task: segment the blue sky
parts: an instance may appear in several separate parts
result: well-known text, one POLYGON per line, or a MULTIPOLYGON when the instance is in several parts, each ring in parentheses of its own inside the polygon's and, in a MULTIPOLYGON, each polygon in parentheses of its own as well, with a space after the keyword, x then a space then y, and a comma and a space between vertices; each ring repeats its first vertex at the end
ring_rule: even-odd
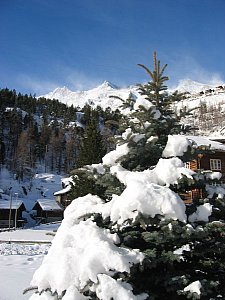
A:
POLYGON ((119 86, 123 86, 146 82, 148 78, 143 69, 137 66, 138 62, 152 68, 152 54, 155 49, 162 64, 168 63, 167 74, 170 78, 169 86, 176 85, 180 79, 188 78, 206 83, 214 81, 225 81, 225 0, 219 0, 10 0, 0 0, 0 88, 7 87, 11 89, 15 88, 18 92, 35 94, 40 95, 48 92, 59 86, 66 86, 73 90, 89 89, 107 80, 119 86))

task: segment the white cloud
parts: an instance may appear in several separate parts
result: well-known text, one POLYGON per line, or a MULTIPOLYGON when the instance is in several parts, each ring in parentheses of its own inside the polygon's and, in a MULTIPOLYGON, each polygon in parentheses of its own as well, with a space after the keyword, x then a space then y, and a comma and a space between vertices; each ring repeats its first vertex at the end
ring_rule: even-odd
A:
POLYGON ((98 78, 92 78, 86 75, 85 73, 78 71, 66 68, 64 71, 65 74, 64 81, 72 90, 85 90, 93 88, 100 84, 102 80, 101 80, 98 78))
POLYGON ((56 67, 55 73, 57 78, 50 79, 40 78, 39 76, 35 76, 26 74, 20 74, 15 78, 16 84, 20 86, 22 90, 26 90, 28 94, 29 93, 35 93, 37 96, 46 94, 58 87, 66 86, 73 91, 80 90, 85 90, 90 89, 95 87, 103 81, 97 78, 93 79, 85 74, 79 71, 74 70, 67 67, 61 68, 63 67, 56 67))
POLYGON ((195 59, 191 56, 187 54, 185 55, 181 54, 177 54, 174 58, 170 60, 168 69, 169 73, 169 74, 173 74, 170 77, 172 85, 176 85, 179 80, 185 79, 189 79, 203 83, 207 84, 218 85, 224 83, 224 79, 222 75, 221 74, 217 72, 213 72, 208 70, 204 67, 195 59))
POLYGON ((38 96, 39 95, 44 94, 53 90, 58 86, 58 84, 52 81, 33 77, 26 74, 19 74, 16 79, 17 85, 21 86, 21 89, 26 90, 28 94, 29 93, 34 93, 38 96))

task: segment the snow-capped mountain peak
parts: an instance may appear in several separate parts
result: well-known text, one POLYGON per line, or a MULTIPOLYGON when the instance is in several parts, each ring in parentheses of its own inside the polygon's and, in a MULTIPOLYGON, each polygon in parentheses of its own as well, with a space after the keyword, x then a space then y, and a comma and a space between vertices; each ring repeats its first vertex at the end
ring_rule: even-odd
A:
POLYGON ((49 93, 39 97, 44 97, 50 99, 57 99, 62 102, 68 105, 73 105, 73 106, 82 108, 87 104, 94 106, 92 107, 101 106, 104 110, 108 107, 113 108, 111 109, 116 109, 121 106, 121 100, 112 97, 114 96, 119 97, 126 100, 131 92, 134 94, 138 94, 137 87, 123 88, 119 88, 112 83, 108 81, 104 81, 103 83, 96 87, 92 89, 84 91, 72 91, 66 87, 60 87, 49 93))
POLYGON ((55 89, 51 92, 46 95, 41 96, 39 97, 44 97, 50 99, 56 99, 60 100, 62 97, 66 97, 72 93, 73 93, 72 91, 65 86, 61 87, 59 87, 55 89))
POLYGON ((215 88, 215 84, 206 84, 191 80, 192 79, 182 79, 184 80, 180 80, 177 87, 174 89, 172 90, 177 90, 180 92, 189 92, 190 94, 194 94, 199 93, 206 90, 215 88))
MULTIPOLYGON (((132 86, 125 88, 119 88, 110 82, 109 81, 105 81, 97 87, 84 91, 72 91, 66 87, 61 87, 57 88, 53 91, 43 96, 44 97, 50 99, 57 99, 61 102, 65 103, 69 106, 71 105, 82 108, 87 104, 93 107, 101 106, 104 110, 109 106, 113 111, 121 107, 122 102, 118 97, 124 100, 128 99, 130 93, 132 93, 133 97, 136 98, 140 97, 137 86, 132 86)), ((191 108, 199 106, 199 102, 204 100, 208 103, 218 103, 224 100, 225 86, 219 86, 210 84, 206 84, 198 82, 188 79, 180 80, 178 86, 175 88, 168 91, 171 92, 177 90, 180 92, 189 92, 190 94, 188 98, 185 102, 185 105, 191 108)))
POLYGON ((114 84, 110 82, 105 80, 99 87, 103 87, 115 89, 118 89, 118 87, 114 84))

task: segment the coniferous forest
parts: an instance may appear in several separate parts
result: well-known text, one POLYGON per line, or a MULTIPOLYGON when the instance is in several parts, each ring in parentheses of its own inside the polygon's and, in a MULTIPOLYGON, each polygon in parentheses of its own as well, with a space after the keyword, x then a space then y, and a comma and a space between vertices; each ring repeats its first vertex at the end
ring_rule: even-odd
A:
POLYGON ((43 98, 35 98, 35 96, 18 93, 14 90, 5 89, 0 89, 0 166, 4 166, 13 173, 18 180, 23 180, 24 176, 31 177, 34 172, 55 172, 59 174, 67 174, 78 165, 90 163, 99 162, 101 158, 112 145, 108 138, 116 131, 115 126, 104 126, 104 122, 111 120, 117 121, 119 117, 119 112, 112 112, 108 108, 105 112, 99 107, 93 109, 86 105, 82 110, 72 106, 68 106, 56 100, 52 100, 43 98), (98 143, 95 147, 87 148, 90 140, 97 139, 98 143), (85 152, 85 161, 81 161, 84 157, 85 152))
POLYGON ((26 177, 31 177, 36 172, 54 172, 60 174, 67 174, 74 168, 83 164, 87 164, 100 162, 102 156, 113 147, 112 141, 110 139, 116 130, 116 126, 111 124, 110 120, 118 121, 120 117, 119 111, 113 112, 109 108, 104 112, 100 106, 94 109, 87 105, 82 109, 66 105, 56 100, 52 100, 44 98, 36 98, 35 96, 18 93, 14 90, 5 88, 0 90, 0 167, 4 166, 13 173, 16 179, 22 180, 26 177), (98 142, 95 147, 87 147, 95 138, 98 142), (107 126, 103 125, 106 121, 107 126))

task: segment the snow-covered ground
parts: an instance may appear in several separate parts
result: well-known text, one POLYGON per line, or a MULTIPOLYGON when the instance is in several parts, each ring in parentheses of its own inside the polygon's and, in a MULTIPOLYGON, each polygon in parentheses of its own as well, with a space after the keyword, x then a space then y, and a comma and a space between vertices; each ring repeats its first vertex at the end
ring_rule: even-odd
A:
POLYGON ((11 192, 13 200, 17 199, 23 202, 27 210, 24 214, 28 221, 25 229, 19 229, 15 231, 7 232, 9 231, 1 232, 0 233, 0 300, 25 300, 30 298, 31 292, 23 296, 23 290, 29 287, 34 271, 40 266, 44 256, 47 254, 53 235, 47 235, 47 233, 52 232, 58 228, 60 224, 44 225, 31 227, 35 223, 29 214, 37 199, 54 199, 53 193, 61 189, 61 184, 62 176, 46 173, 35 174, 33 179, 20 182, 14 179, 12 174, 11 174, 5 169, 0 169, 0 201, 4 202, 9 201, 11 192), (24 243, 14 243, 11 241, 20 241, 24 243), (29 243, 32 241, 37 243, 29 243))
POLYGON ((27 300, 32 295, 29 293, 23 295, 24 289, 28 288, 34 272, 40 265, 50 246, 50 242, 53 238, 53 236, 47 233, 52 233, 58 229, 59 224, 47 224, 28 229, 22 229, 10 232, 0 232, 0 240, 6 242, 0 243, 0 300, 27 300), (10 240, 27 241, 21 244, 9 243, 10 240), (49 242, 48 244, 39 244, 40 241, 49 242), (29 244, 29 241, 35 241, 38 243, 29 244))

